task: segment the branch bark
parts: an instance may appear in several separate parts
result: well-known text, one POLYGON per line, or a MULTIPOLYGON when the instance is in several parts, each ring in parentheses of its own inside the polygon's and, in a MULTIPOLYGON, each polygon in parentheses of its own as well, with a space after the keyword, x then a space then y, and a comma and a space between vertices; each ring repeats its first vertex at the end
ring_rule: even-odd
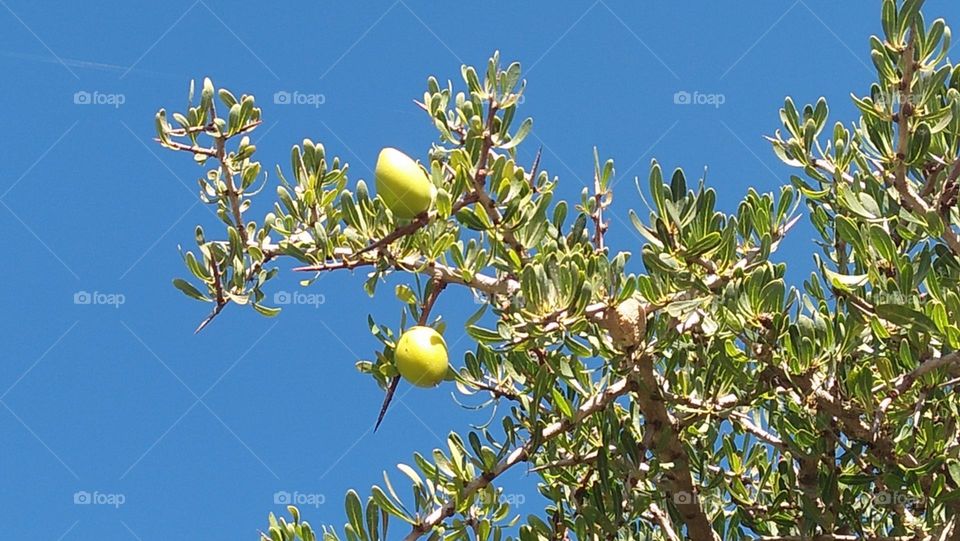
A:
POLYGON ((892 397, 898 396, 908 391, 915 381, 929 373, 940 368, 946 367, 960 362, 960 352, 954 352, 937 358, 930 359, 924 362, 908 373, 900 376, 891 383, 895 390, 892 394, 891 392, 892 397))
MULTIPOLYGON (((898 132, 897 158, 898 164, 895 170, 894 186, 906 207, 913 212, 926 216, 932 209, 923 199, 910 184, 907 174, 908 166, 905 160, 909 150, 910 134, 910 119, 914 113, 914 106, 912 102, 912 87, 917 64, 914 58, 915 48, 915 31, 911 30, 907 45, 901 54, 903 65, 903 76, 900 84, 901 98, 901 107, 897 114, 898 132)), ((943 222, 944 228, 943 238, 955 254, 960 258, 960 236, 952 228, 948 212, 945 217, 938 213, 943 222)))
MULTIPOLYGON (((480 203, 494 227, 501 228, 503 219, 499 209, 486 190, 487 164, 489 160, 489 155, 493 146, 493 135, 494 121, 498 109, 497 102, 490 98, 481 148, 481 154, 478 160, 478 164, 473 187, 480 203)), ((516 239, 511 230, 502 227, 501 232, 504 242, 510 246, 519 256, 524 257, 525 249, 516 239)))
POLYGON ((694 541, 713 541, 717 537, 700 503, 699 490, 695 488, 688 455, 676 430, 672 419, 666 408, 663 393, 658 383, 652 357, 642 356, 638 361, 638 384, 639 388, 635 394, 638 405, 644 416, 645 429, 652 432, 644 437, 654 443, 651 452, 660 460, 661 464, 672 464, 672 468, 668 470, 655 482, 662 486, 668 497, 672 498, 687 529, 687 536, 694 541))

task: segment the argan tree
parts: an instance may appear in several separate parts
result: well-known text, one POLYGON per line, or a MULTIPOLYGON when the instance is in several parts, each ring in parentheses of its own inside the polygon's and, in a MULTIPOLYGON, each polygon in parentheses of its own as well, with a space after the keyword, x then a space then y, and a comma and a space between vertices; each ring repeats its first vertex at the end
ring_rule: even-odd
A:
POLYGON ((558 179, 537 166, 518 163, 517 151, 533 124, 517 115, 524 85, 518 63, 502 69, 496 53, 482 72, 464 66, 462 87, 429 78, 420 106, 440 135, 420 163, 434 193, 426 211, 402 220, 366 182, 349 180, 347 165, 310 139, 293 148, 289 169, 280 168, 274 210, 257 221, 249 216, 250 200, 265 182, 248 136, 262 121, 252 95, 235 96, 205 80, 197 103, 184 113, 156 115, 157 141, 166 148, 186 152, 208 170, 200 179, 200 198, 215 206, 225 229, 214 240, 198 226, 195 251, 182 254, 192 279, 174 281, 184 293, 213 306, 201 328, 233 303, 275 317, 267 292, 279 259, 292 259, 307 283, 323 273, 360 269, 370 296, 389 274, 403 278, 395 293, 410 318, 369 324, 383 348, 357 368, 386 390, 397 377, 394 353, 401 328, 415 323, 444 331, 435 311, 446 288, 467 288, 484 301, 465 329, 475 344, 448 377, 461 393, 486 395, 501 407, 489 428, 449 436, 446 448, 414 459, 367 497, 347 493, 345 527, 314 529, 291 507, 292 519, 270 518, 262 537, 275 540, 479 539, 780 539, 960 539, 960 398, 960 239, 957 200, 960 171, 960 70, 947 62, 950 32, 942 19, 926 24, 919 0, 882 1, 882 34, 869 42, 878 80, 854 99, 861 116, 853 124, 830 123, 826 101, 800 107, 788 98, 779 113, 784 128, 769 138, 776 155, 798 171, 776 195, 748 192, 732 215, 717 210, 715 191, 653 163, 640 193, 648 207, 629 215, 646 243, 616 248, 606 242, 614 163, 597 158, 592 185, 575 204, 554 200, 558 179), (817 235, 812 276, 791 288, 773 254, 798 219, 809 219, 817 235), (539 490, 548 503, 540 513, 521 518, 498 495, 499 477, 514 467, 539 475, 539 490))

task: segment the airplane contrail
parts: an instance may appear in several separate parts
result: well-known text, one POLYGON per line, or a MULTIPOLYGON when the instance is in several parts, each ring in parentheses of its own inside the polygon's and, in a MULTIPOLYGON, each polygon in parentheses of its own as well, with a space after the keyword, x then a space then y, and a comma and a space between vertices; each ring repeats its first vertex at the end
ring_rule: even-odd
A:
MULTIPOLYGON (((17 59, 56 64, 64 64, 74 68, 123 73, 127 72, 129 68, 125 66, 106 63, 82 60, 63 58, 41 55, 7 51, 0 51, 0 56, 17 59)), ((140 69, 134 69, 130 71, 145 75, 174 78, 176 75, 140 69)))

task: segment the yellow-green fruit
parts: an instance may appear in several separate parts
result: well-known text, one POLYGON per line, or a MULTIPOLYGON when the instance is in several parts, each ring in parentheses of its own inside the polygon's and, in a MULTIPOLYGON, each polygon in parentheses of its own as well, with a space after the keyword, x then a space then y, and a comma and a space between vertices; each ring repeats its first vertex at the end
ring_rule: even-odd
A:
POLYGON ((377 192, 396 217, 410 219, 429 209, 433 200, 433 186, 418 164, 408 156, 399 150, 387 147, 383 149, 379 155, 375 170, 375 180, 377 192))
POLYGON ((397 344, 395 352, 395 362, 400 375, 416 386, 423 387, 433 387, 440 383, 446 375, 448 368, 448 356, 445 342, 440 334, 430 327, 422 326, 413 326, 403 333, 397 344))

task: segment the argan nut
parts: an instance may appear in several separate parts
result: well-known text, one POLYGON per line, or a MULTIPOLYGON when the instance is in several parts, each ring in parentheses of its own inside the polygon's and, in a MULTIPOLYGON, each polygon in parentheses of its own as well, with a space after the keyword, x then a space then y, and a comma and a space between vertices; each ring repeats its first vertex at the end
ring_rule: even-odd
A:
POLYGON ((646 329, 646 314, 642 300, 636 297, 632 297, 620 303, 615 309, 606 309, 604 316, 604 326, 608 331, 614 344, 618 347, 623 348, 634 346, 641 343, 645 339, 646 329))

